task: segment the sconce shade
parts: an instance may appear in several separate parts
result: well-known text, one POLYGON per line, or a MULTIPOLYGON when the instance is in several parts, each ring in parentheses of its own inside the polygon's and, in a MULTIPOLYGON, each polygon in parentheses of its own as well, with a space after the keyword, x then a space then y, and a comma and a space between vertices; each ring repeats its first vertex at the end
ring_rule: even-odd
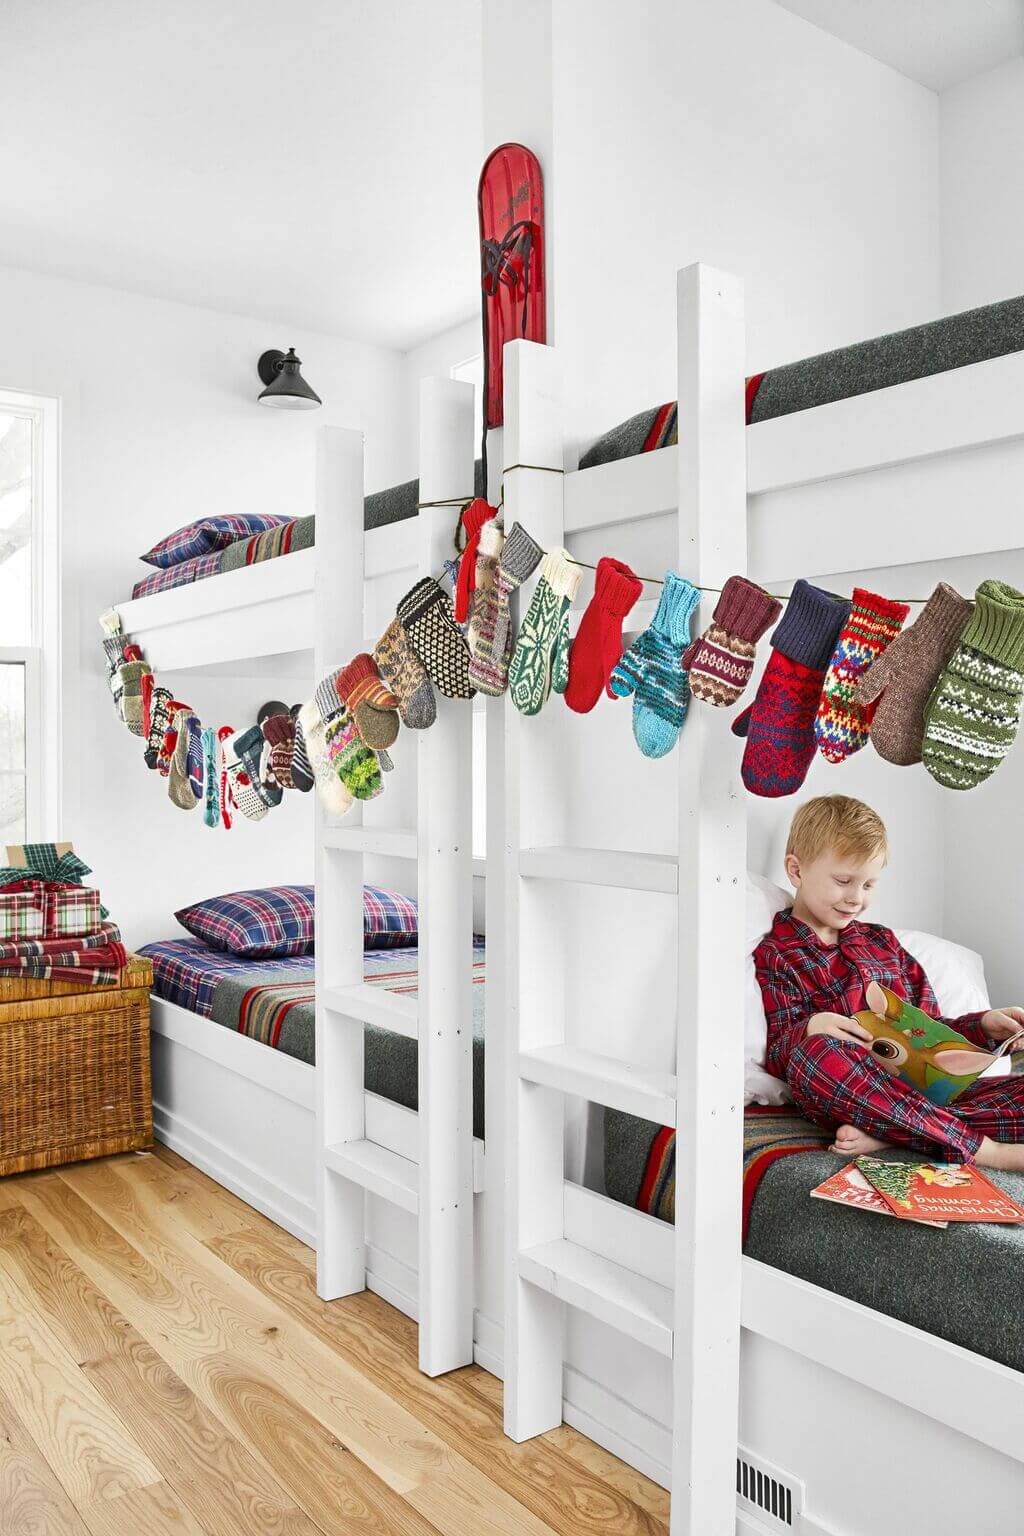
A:
POLYGON ((293 347, 285 354, 278 350, 271 349, 263 353, 258 362, 258 372, 261 380, 266 386, 257 398, 259 404, 280 409, 299 410, 314 409, 322 404, 321 399, 303 378, 300 371, 301 363, 293 347))

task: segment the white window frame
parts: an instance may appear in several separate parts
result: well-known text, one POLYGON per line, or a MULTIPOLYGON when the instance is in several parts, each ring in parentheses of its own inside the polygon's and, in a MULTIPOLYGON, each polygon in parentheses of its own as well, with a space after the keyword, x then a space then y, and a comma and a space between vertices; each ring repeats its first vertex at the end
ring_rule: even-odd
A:
POLYGON ((0 647, 0 661, 25 665, 25 841, 61 840, 62 834, 60 668, 61 649, 61 620, 59 543, 59 402, 56 398, 0 389, 0 412, 28 418, 32 425, 31 569, 32 573, 31 642, 25 645, 0 647))

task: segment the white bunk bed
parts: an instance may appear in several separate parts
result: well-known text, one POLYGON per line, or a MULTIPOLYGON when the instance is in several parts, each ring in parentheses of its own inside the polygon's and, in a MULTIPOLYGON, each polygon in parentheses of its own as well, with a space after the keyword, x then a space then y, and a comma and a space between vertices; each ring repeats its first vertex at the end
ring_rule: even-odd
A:
MULTIPOLYGON (((474 1354, 474 1197, 484 1189, 484 1148, 472 1135, 472 795, 471 712, 441 697, 435 725, 417 739, 418 815, 412 828, 386 825, 388 798, 333 822, 315 799, 316 959, 316 1067, 310 1066, 158 997, 152 1003, 154 1121, 159 1138, 318 1251, 318 1291, 327 1300, 370 1286, 420 1322, 420 1364, 431 1375, 472 1362, 474 1354), (365 859, 400 860, 416 868, 419 908, 418 999, 363 985, 363 892, 365 859), (418 1113, 363 1089, 363 1029, 367 1024, 418 1040, 418 1113)), ((289 662, 308 690, 321 675, 373 642, 384 625, 369 601, 370 582, 398 578, 397 595, 421 575, 437 573, 451 548, 453 505, 425 506, 416 519, 363 533, 363 442, 359 433, 327 427, 318 435, 316 548, 124 604, 122 624, 160 676, 194 668, 234 674, 272 658, 289 662)), ((473 484, 473 398, 471 385, 427 379, 421 391, 421 497, 439 504, 466 496, 473 484)))
MULTIPOLYGON (((677 754, 678 840, 670 852, 626 852, 567 845, 567 794, 547 713, 525 722, 506 700, 503 753, 491 752, 489 794, 506 856, 501 956, 491 920, 491 967, 503 975, 506 1096, 505 1431, 519 1442, 569 1420, 671 1487, 673 1536, 788 1530, 834 1536, 863 1531, 953 1533, 971 1510, 973 1530, 1018 1530, 1024 1486, 1024 1374, 741 1255, 742 981, 747 799, 739 779, 740 750, 723 711, 691 708, 677 754), (567 882, 677 898, 676 1054, 686 1071, 653 1073, 582 1047, 565 1032, 566 955, 557 905, 567 882), (565 1167, 566 1096, 629 1112, 677 1130, 676 1228, 567 1180, 565 1167), (633 1397, 629 1429, 603 1430, 570 1389, 566 1328, 571 1315, 591 1318, 671 1365, 672 1425, 664 1428, 664 1392, 633 1397), (877 1457, 850 1451, 882 1440, 877 1457)), ((695 584, 718 589, 736 571, 765 583, 852 568, 841 534, 851 513, 878 567, 1020 547, 1019 489, 1024 468, 1024 354, 1014 354, 744 429, 744 333, 741 283, 697 266, 678 275, 679 446, 563 475, 558 353, 518 341, 505 350, 505 465, 531 465, 506 475, 506 526, 517 518, 548 548, 586 534, 678 513, 672 558, 695 584)), ((628 622, 643 629, 653 605, 641 605, 628 622)))

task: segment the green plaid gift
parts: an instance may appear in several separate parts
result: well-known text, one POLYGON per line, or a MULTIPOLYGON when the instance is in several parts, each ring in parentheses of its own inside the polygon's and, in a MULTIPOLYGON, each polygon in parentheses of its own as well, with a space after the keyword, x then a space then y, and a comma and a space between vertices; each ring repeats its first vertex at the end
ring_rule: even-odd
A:
POLYGON ((44 905, 39 886, 33 885, 31 889, 0 892, 0 940, 38 939, 44 937, 44 905))

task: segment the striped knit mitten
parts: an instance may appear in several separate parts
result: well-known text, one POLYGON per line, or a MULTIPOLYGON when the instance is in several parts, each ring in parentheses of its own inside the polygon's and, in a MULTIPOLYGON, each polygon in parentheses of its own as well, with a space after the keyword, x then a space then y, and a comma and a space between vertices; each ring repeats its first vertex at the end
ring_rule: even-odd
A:
POLYGON ((377 755, 362 740, 354 716, 347 711, 331 719, 325 726, 325 737, 328 760, 345 788, 354 799, 364 801, 372 799, 383 792, 383 781, 377 755))
POLYGON ((577 713, 586 713, 593 709, 605 688, 612 697, 609 681, 613 669, 622 657, 622 624, 642 592, 643 584, 624 562, 603 556, 598 562, 593 596, 585 611, 571 649, 569 660, 569 678, 565 693, 566 704, 577 713))
POLYGON ((633 696, 633 733, 641 752, 647 757, 658 758, 667 754, 675 744, 685 719, 689 702, 689 680, 682 664, 682 651, 689 645, 691 617, 700 601, 700 591, 688 581, 668 571, 652 625, 643 632, 621 658, 611 673, 610 688, 615 697, 633 696))
POLYGON ((753 703, 732 724, 733 733, 747 739, 740 773, 746 787, 752 794, 772 798, 793 794, 802 786, 815 752, 814 723, 825 673, 850 607, 849 601, 800 580, 795 584, 784 613, 771 638, 772 652, 753 703))
POLYGON ((218 745, 216 731, 212 728, 204 728, 202 732, 202 746, 205 786, 203 808, 203 819, 206 826, 213 828, 219 827, 221 816, 220 793, 218 771, 218 745))
POLYGON ((520 629, 508 672, 512 701, 521 714, 535 715, 543 706, 552 691, 564 693, 568 680, 569 629, 568 616, 581 579, 581 568, 572 561, 564 548, 556 548, 545 556, 529 609, 520 629))
POLYGON ((170 708, 172 697, 171 691, 159 685, 153 688, 150 704, 150 722, 143 759, 149 769, 157 768, 160 749, 170 722, 170 708))
POLYGON ((225 770, 238 810, 250 821, 260 821, 269 813, 270 801, 262 787, 260 779, 260 763, 264 741, 260 728, 254 725, 225 743, 225 770))
POLYGON ((312 789, 315 782, 313 768, 309 758, 299 709, 293 707, 294 731, 294 743, 290 769, 293 788, 303 793, 307 793, 312 789))
POLYGON ((401 621, 396 615, 375 645, 373 658, 382 680, 396 697, 398 713, 403 724, 410 729, 425 729, 432 725, 436 717, 436 700, 432 684, 424 666, 410 644, 401 621))
POLYGON ((895 765, 910 765, 921 761, 925 708, 940 672, 945 668, 973 611, 973 603, 944 582, 940 581, 915 622, 896 637, 882 655, 874 660, 857 685, 856 702, 863 708, 875 707, 870 729, 870 742, 881 757, 895 765))
POLYGON ((399 731, 398 698, 383 683, 379 672, 370 655, 365 652, 359 654, 345 667, 338 672, 335 681, 337 691, 354 717, 359 734, 366 746, 387 749, 396 739, 399 731))
POLYGON ((682 659, 682 665, 689 675, 689 686, 693 697, 717 707, 730 707, 737 702, 749 682, 753 669, 757 643, 781 613, 781 603, 758 585, 741 576, 732 576, 727 580, 715 608, 711 625, 689 646, 682 659))
POLYGON ((353 797, 341 780, 328 756, 326 740, 326 728, 314 701, 309 701, 300 708, 296 730, 301 734, 312 771, 315 784, 323 806, 328 815, 335 817, 343 817, 353 804, 353 797))
POLYGON ((825 678, 814 724, 814 735, 820 752, 829 762, 838 763, 861 749, 867 742, 874 706, 862 706, 856 699, 856 686, 869 668, 876 663, 899 632, 909 612, 908 604, 890 600, 861 588, 855 588, 849 616, 839 636, 825 678))
MULTIPOLYGON (((471 615, 468 641, 471 655, 469 680, 480 692, 493 697, 501 696, 507 687, 512 638, 510 605, 512 594, 531 576, 543 557, 544 551, 517 522, 504 538, 492 587, 475 603, 471 615)), ((488 535, 489 524, 481 534, 481 549, 488 535)))
POLYGON ((966 790, 977 786, 994 772, 1016 738, 1024 693, 1024 594, 998 580, 985 580, 976 591, 974 611, 934 689, 925 710, 925 731, 921 756, 930 775, 947 788, 966 790))
POLYGON ((463 636, 454 621, 451 601, 434 577, 424 577, 398 603, 397 611, 411 646, 421 661, 435 686, 448 697, 454 699, 467 699, 473 697, 474 690, 469 679, 469 653, 463 636))
POLYGON ((469 620, 473 595, 478 588, 480 573, 478 556, 483 528, 497 521, 497 509, 489 504, 482 498, 475 498, 462 513, 461 523, 467 535, 467 541, 460 560, 454 580, 454 616, 457 624, 464 626, 469 620))

